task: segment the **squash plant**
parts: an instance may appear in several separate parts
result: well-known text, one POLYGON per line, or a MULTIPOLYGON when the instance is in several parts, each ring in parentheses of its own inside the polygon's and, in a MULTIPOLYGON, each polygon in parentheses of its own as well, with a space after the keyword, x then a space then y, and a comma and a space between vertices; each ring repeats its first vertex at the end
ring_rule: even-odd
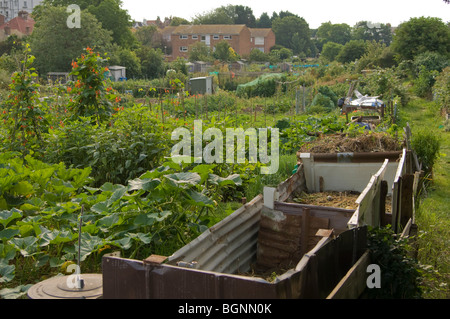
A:
POLYGON ((220 176, 213 173, 215 165, 198 165, 194 167, 181 166, 172 162, 168 162, 129 181, 127 185, 106 183, 97 188, 91 186, 90 169, 67 168, 62 164, 47 164, 33 158, 29 155, 23 159, 16 153, 2 153, 0 160, 0 283, 12 283, 17 275, 20 281, 31 285, 37 279, 27 277, 31 269, 48 269, 56 271, 63 265, 76 259, 79 217, 83 209, 81 244, 81 256, 84 270, 98 269, 101 255, 111 249, 121 250, 123 256, 130 258, 146 258, 150 253, 169 254, 194 238, 209 227, 209 217, 216 208, 217 202, 214 198, 224 186, 228 188, 238 186, 242 182, 239 175, 220 176))

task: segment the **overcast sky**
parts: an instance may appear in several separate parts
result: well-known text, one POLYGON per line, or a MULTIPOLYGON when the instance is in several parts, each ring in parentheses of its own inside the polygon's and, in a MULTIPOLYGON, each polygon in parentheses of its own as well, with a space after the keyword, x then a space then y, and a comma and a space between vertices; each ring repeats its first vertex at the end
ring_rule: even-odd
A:
POLYGON ((223 5, 241 5, 250 7, 257 19, 265 11, 271 16, 272 12, 289 11, 298 15, 306 20, 311 28, 317 28, 324 22, 330 21, 334 23, 346 23, 352 26, 363 20, 372 22, 389 23, 393 26, 397 26, 402 22, 408 21, 412 17, 439 17, 445 22, 450 21, 450 4, 446 4, 443 0, 354 0, 299 0, 295 1, 291 0, 195 0, 170 0, 166 1, 154 0, 123 0, 123 6, 134 20, 140 21, 144 19, 155 20, 158 16, 162 19, 172 16, 180 17, 190 20, 197 15, 210 11, 223 5))

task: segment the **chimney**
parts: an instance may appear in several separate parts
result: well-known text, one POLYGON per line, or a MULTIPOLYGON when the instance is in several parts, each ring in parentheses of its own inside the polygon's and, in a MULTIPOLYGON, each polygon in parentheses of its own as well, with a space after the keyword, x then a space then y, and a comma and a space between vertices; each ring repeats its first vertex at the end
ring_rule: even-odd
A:
POLYGON ((19 17, 25 20, 29 19, 28 18, 28 12, 26 11, 20 11, 18 14, 19 17))

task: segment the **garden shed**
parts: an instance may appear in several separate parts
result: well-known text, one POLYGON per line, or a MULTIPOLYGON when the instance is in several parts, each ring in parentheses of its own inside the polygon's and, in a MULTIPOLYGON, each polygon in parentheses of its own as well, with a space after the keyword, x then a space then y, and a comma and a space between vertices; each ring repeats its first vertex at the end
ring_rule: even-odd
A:
POLYGON ((213 92, 213 77, 211 76, 206 76, 208 77, 203 77, 191 78, 189 81, 189 87, 191 94, 195 95, 196 94, 212 94, 213 92))
POLYGON ((126 67, 120 66, 110 66, 109 69, 110 74, 109 75, 112 81, 116 82, 126 80, 126 67))

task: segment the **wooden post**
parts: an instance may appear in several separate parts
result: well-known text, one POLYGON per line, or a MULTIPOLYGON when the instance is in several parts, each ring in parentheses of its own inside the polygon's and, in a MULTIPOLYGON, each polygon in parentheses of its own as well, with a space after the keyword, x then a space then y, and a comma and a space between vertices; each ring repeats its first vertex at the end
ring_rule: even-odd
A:
POLYGON ((302 228, 301 245, 302 255, 306 254, 308 251, 309 234, 310 220, 310 209, 308 208, 302 208, 303 213, 302 216, 302 228))
POLYGON ((414 175, 410 174, 405 174, 407 175, 402 176, 401 190, 400 194, 401 194, 400 202, 401 202, 400 206, 401 210, 400 215, 400 219, 399 221, 402 228, 408 223, 409 219, 413 217, 413 193, 414 179, 414 175))
POLYGON ((386 210, 386 196, 388 192, 388 185, 387 181, 383 180, 381 181, 380 190, 380 203, 379 207, 380 211, 379 212, 380 216, 379 221, 380 219, 380 226, 384 227, 385 226, 389 223, 387 219, 386 210))

